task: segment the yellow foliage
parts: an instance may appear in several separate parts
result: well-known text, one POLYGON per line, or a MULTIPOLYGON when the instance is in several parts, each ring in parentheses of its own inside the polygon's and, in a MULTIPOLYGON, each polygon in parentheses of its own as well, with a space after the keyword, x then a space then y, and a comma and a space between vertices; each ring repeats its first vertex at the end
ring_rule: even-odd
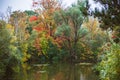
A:
POLYGON ((6 27, 8 29, 14 29, 14 28, 11 24, 7 24, 6 27))
POLYGON ((23 63, 22 66, 25 70, 29 70, 31 68, 27 63, 23 63))
POLYGON ((29 54, 27 54, 27 58, 30 58, 32 56, 29 54))
POLYGON ((27 57, 23 57, 22 60, 22 62, 26 62, 28 60, 27 57))
POLYGON ((16 36, 12 36, 12 40, 11 38, 10 43, 14 43, 17 39, 17 37, 16 36))
POLYGON ((14 32, 14 28, 11 24, 7 24, 6 27, 9 31, 12 36, 14 32))

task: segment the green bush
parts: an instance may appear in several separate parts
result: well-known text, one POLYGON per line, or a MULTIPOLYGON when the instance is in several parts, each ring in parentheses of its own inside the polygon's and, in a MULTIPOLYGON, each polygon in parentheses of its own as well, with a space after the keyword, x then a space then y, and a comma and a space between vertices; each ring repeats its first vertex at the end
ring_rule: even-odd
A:
POLYGON ((120 80, 120 45, 118 44, 114 44, 116 43, 112 44, 108 50, 106 50, 105 54, 101 62, 100 62, 98 67, 97 67, 100 72, 100 76, 101 80, 120 80))

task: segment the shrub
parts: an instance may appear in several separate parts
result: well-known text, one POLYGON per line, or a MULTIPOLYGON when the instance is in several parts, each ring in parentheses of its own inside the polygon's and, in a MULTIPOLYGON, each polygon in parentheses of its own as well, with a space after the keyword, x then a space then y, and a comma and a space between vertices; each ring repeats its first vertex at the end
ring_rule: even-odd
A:
POLYGON ((115 43, 111 45, 110 48, 111 49, 108 49, 105 53, 104 57, 103 57, 101 62, 99 64, 98 69, 100 72, 100 78, 103 80, 120 80, 120 45, 119 44, 115 44, 115 43))

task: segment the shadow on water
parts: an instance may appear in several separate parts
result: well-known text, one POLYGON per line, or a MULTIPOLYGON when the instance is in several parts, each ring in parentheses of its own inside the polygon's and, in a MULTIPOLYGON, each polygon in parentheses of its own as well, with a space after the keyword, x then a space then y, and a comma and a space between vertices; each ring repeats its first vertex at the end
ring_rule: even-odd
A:
POLYGON ((10 77, 10 75, 8 80, 98 80, 98 76, 94 73, 92 69, 92 65, 81 65, 77 64, 79 65, 69 64, 60 64, 48 65, 44 64, 46 65, 41 64, 43 65, 39 64, 37 64, 31 67, 31 69, 27 70, 25 70, 25 69, 16 74, 13 75, 15 76, 10 77))

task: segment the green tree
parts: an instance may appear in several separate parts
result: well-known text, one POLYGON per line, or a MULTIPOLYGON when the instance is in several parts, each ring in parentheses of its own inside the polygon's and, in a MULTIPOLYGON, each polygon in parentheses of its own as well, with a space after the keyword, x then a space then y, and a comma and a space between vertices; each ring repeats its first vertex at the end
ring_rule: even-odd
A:
POLYGON ((24 12, 29 16, 35 15, 39 15, 37 13, 31 10, 25 10, 24 12))
POLYGON ((6 67, 8 63, 10 56, 10 51, 9 50, 11 49, 9 49, 11 37, 8 30, 5 28, 6 23, 4 21, 0 21, 0 72, 1 76, 0 74, 0 80, 2 76, 3 77, 4 76, 6 71, 6 67))
MULTIPOLYGON (((106 44, 104 43, 109 42, 110 38, 109 40, 108 32, 107 31, 103 31, 100 27, 100 24, 97 18, 89 17, 88 21, 83 24, 83 26, 87 28, 88 32, 88 35, 84 38, 83 42, 85 45, 85 46, 89 48, 87 51, 90 51, 88 50, 92 51, 93 54, 91 54, 92 56, 90 57, 94 58, 90 60, 94 60, 94 62, 97 62, 97 58, 98 54, 101 50, 98 48, 101 48, 103 44, 106 44)), ((88 55, 85 56, 88 56, 88 60, 90 61, 89 57, 90 58, 89 54, 90 55, 89 53, 88 55)))
POLYGON ((13 68, 17 66, 18 66, 18 62, 20 62, 18 58, 17 59, 18 55, 15 53, 13 52, 16 52, 16 48, 17 47, 13 46, 13 37, 11 33, 9 32, 12 30, 8 29, 7 30, 7 26, 8 24, 3 21, 0 21, 0 79, 5 79, 2 77, 7 77, 5 76, 9 77, 11 75, 12 78, 12 72, 13 74, 14 70, 13 68))
POLYGON ((83 22, 87 19, 86 18, 84 14, 83 9, 87 8, 86 7, 86 1, 78 1, 78 3, 69 8, 68 9, 59 11, 55 13, 55 20, 58 26, 56 32, 55 31, 56 36, 58 36, 62 41, 63 45, 60 46, 64 46, 65 49, 68 50, 69 56, 70 54, 69 58, 72 60, 76 58, 77 58, 78 43, 82 37, 83 38, 86 35, 87 31, 86 29, 82 28, 82 26, 83 22))

